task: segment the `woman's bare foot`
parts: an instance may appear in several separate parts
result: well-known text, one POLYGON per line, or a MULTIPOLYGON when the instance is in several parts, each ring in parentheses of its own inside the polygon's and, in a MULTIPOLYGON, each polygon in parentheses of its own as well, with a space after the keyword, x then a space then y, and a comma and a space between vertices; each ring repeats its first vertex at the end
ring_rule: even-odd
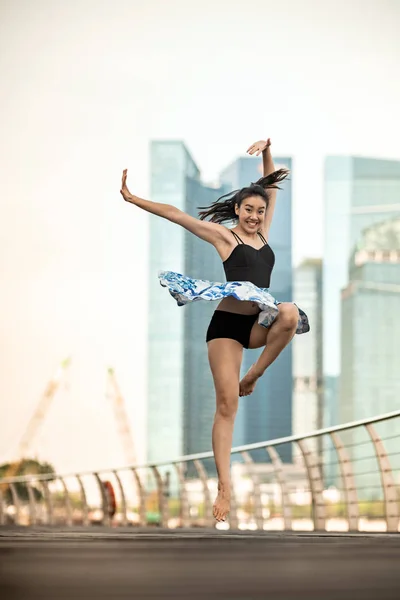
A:
POLYGON ((218 494, 213 506, 213 514, 214 518, 218 521, 225 521, 228 514, 230 510, 230 490, 228 490, 222 485, 218 483, 218 494))
POLYGON ((257 381, 260 375, 257 371, 254 363, 247 373, 240 382, 239 387, 239 397, 250 395, 254 390, 257 381))

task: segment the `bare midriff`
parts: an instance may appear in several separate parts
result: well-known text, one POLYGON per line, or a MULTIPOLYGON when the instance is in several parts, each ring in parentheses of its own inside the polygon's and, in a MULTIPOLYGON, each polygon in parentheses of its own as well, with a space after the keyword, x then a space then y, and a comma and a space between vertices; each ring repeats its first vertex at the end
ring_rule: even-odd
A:
POLYGON ((217 305, 217 310, 239 314, 248 315, 258 314, 260 311, 260 309, 256 303, 250 301, 246 301, 238 300, 232 297, 226 297, 217 305))

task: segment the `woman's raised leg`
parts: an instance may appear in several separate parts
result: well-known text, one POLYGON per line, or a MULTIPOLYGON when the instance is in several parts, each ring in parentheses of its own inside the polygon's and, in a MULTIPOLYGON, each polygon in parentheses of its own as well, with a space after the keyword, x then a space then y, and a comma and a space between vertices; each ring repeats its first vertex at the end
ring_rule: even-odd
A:
POLYGON ((295 334, 298 322, 299 315, 297 307, 291 303, 282 303, 278 305, 279 314, 273 323, 267 330, 257 323, 254 324, 250 338, 249 348, 257 348, 265 346, 263 351, 254 365, 249 370, 240 383, 240 396, 245 396, 251 394, 255 386, 257 381, 263 374, 267 367, 269 367, 282 351, 290 342, 295 334))
POLYGON ((213 514, 217 521, 224 521, 230 509, 230 456, 231 452, 234 422, 238 407, 240 370, 243 351, 242 345, 235 340, 224 338, 219 338, 208 341, 208 355, 216 392, 216 409, 212 433, 212 444, 218 476, 218 494, 213 507, 213 514))

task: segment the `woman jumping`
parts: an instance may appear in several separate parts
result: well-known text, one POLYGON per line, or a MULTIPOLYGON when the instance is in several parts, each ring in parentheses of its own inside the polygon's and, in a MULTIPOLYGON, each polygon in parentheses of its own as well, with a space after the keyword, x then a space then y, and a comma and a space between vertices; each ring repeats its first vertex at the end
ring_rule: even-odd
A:
POLYGON ((213 515, 217 521, 224 521, 230 509, 230 459, 234 422, 238 406, 238 397, 251 394, 258 380, 296 334, 309 331, 308 317, 294 303, 277 301, 268 292, 275 256, 267 241, 275 206, 278 184, 286 178, 289 172, 285 169, 275 170, 268 140, 255 142, 247 151, 250 155, 263 156, 263 177, 247 187, 223 196, 208 207, 200 207, 199 220, 173 206, 142 199, 130 193, 127 187, 127 170, 123 171, 121 193, 124 199, 149 212, 179 225, 214 246, 222 260, 227 282, 217 283, 195 279, 169 271, 159 273, 160 284, 167 287, 179 306, 195 300, 221 300, 213 315, 207 331, 208 356, 216 393, 216 410, 212 432, 212 444, 218 476, 218 494, 213 507, 213 515), (253 348, 264 348, 257 361, 240 381, 240 376, 243 348, 253 348), (230 230, 222 223, 236 223, 230 230))

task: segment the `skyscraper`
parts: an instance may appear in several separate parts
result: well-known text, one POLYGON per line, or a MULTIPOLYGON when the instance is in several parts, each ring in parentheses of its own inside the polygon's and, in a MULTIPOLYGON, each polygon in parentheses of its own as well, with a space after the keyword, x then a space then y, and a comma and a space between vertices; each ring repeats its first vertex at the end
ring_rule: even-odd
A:
MULTIPOLYGON (((341 353, 341 290, 348 285, 348 266, 351 253, 365 228, 400 214, 400 162, 377 159, 346 156, 348 157, 327 157, 325 167, 325 241, 323 271, 323 328, 324 350, 323 357, 324 375, 333 378, 340 377, 341 353)), ((332 409, 332 398, 330 398, 330 414, 338 413, 332 409)), ((338 397, 334 401, 338 406, 338 397)), ((334 424, 325 422, 326 425, 334 424)), ((339 389, 340 385, 334 388, 339 389)))
MULTIPOLYGON (((240 400, 234 435, 234 446, 290 435, 292 430, 292 349, 290 344, 257 383, 255 390, 251 396, 240 400)), ((276 256, 276 261, 271 280, 271 293, 282 301, 292 301, 292 205, 291 180, 282 183, 282 191, 279 191, 274 217, 269 236, 269 242, 276 256)), ((262 162, 250 157, 243 157, 236 160, 222 172, 220 178, 224 188, 231 190, 247 186, 262 176, 262 162)), ((257 359, 262 350, 245 350, 242 368, 244 374, 257 359)), ((284 167, 291 169, 292 163, 291 158, 274 158, 276 168, 284 167)), ((286 462, 291 460, 290 447, 284 446, 281 456, 286 462)), ((260 455, 260 460, 265 460, 265 452, 260 455)))
MULTIPOLYGON (((220 258, 213 247, 169 221, 150 215, 149 339, 148 396, 148 461, 172 459, 183 454, 208 450, 211 446, 211 428, 215 405, 215 395, 207 357, 205 338, 207 326, 215 307, 214 303, 199 302, 192 306, 178 307, 167 291, 160 286, 157 276, 158 270, 172 270, 202 279, 223 280, 223 271, 220 258)), ((198 168, 182 142, 159 141, 151 144, 151 197, 153 201, 171 204, 194 216, 197 206, 207 204, 216 199, 223 192, 202 185, 198 168)))
MULTIPOLYGON (((400 312, 400 220, 400 216, 371 226, 364 230, 351 256, 349 263, 349 283, 342 292, 342 340, 340 394, 339 406, 341 421, 350 421, 397 410, 400 393, 399 367, 400 363, 400 322, 397 317, 400 312)), ((379 481, 376 471, 376 462, 370 447, 364 443, 359 446, 350 445, 350 453, 357 459, 355 463, 357 484, 368 497, 372 497, 379 481), (360 460, 362 465, 360 475, 360 460)), ((396 424, 391 420, 378 425, 378 432, 385 440, 385 444, 389 452, 397 453, 396 424)), ((352 442, 357 433, 353 433, 350 437, 352 442)))
POLYGON ((322 381, 323 377, 322 360, 322 259, 306 259, 294 271, 294 298, 308 316, 311 324, 310 332, 304 336, 295 336, 293 343, 293 362, 294 382, 293 405, 293 434, 299 435, 322 428, 323 398, 322 381))
POLYGON ((400 322, 397 316, 400 312, 400 216, 366 228, 351 256, 349 268, 349 282, 342 292, 342 342, 340 396, 340 418, 347 421, 369 417, 375 415, 377 411, 384 413, 397 409, 400 392, 399 366, 400 362, 400 322))

